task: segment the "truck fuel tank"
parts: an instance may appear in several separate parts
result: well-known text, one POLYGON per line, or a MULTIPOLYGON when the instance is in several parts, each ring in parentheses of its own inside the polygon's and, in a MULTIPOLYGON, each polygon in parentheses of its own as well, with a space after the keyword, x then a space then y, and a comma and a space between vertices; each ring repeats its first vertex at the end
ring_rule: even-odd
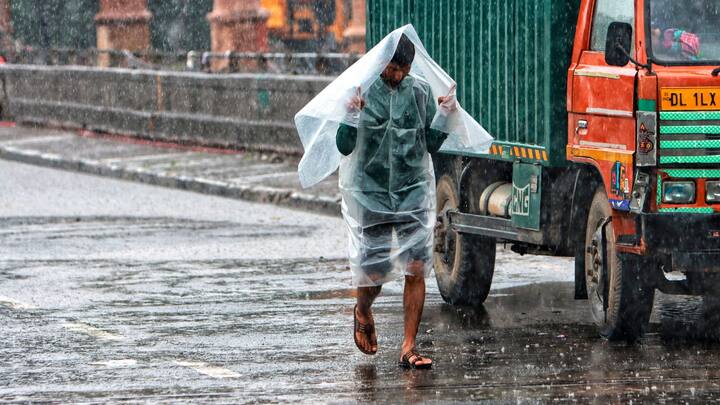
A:
POLYGON ((496 182, 486 188, 481 195, 479 203, 480 211, 480 215, 488 215, 506 218, 510 218, 510 214, 509 210, 512 199, 512 184, 505 182, 496 182))

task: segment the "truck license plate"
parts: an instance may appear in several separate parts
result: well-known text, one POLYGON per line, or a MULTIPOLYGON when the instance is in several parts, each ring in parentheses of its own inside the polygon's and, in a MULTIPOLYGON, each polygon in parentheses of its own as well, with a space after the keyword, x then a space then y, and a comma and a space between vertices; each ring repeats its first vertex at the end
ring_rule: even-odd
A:
POLYGON ((720 110, 720 88, 712 88, 707 87, 703 88, 663 88, 661 92, 661 109, 665 111, 691 111, 714 110, 720 110))

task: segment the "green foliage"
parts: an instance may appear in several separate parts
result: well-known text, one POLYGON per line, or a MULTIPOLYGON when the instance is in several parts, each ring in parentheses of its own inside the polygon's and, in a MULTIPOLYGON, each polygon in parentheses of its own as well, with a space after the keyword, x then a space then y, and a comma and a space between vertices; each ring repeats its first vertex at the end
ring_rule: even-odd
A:
POLYGON ((98 0, 12 0, 11 4, 12 18, 15 31, 14 38, 26 45, 38 47, 54 47, 87 48, 96 46, 96 34, 94 18, 98 10, 98 0))
MULTIPOLYGON (((91 48, 96 47, 96 29, 94 18, 98 11, 99 0, 13 0, 11 3, 12 17, 15 30, 15 38, 23 44, 36 47, 48 47, 91 48)), ((153 48, 166 51, 205 50, 210 49, 210 30, 206 15, 212 10, 213 0, 148 0, 148 7, 153 15, 151 23, 151 44, 153 48)))
POLYGON ((206 50, 210 48, 210 28, 206 16, 213 8, 213 0, 148 0, 148 7, 154 16, 151 25, 151 39, 152 47, 159 50, 168 51, 206 50))

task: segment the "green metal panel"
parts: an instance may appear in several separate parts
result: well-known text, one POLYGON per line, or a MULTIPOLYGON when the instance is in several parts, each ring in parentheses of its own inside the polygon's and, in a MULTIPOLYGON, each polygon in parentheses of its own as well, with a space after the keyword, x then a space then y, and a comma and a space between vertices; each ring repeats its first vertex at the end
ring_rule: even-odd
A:
POLYGON ((515 162, 513 166, 513 189, 511 207, 510 209, 513 226, 527 229, 536 230, 540 230, 541 197, 542 193, 541 187, 542 183, 541 177, 542 173, 542 166, 538 164, 531 164, 515 162))
POLYGON ((412 23, 434 59, 459 82, 459 101, 496 139, 499 144, 545 148, 551 165, 565 165, 565 146, 567 142, 566 79, 580 0, 559 1, 555 0, 367 0, 367 47, 372 47, 391 31, 405 24, 412 23))

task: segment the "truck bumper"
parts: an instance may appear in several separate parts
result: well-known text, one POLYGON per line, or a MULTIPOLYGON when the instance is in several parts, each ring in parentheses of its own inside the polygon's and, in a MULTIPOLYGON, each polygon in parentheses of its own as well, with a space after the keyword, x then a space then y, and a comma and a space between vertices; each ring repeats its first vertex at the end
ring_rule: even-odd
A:
POLYGON ((675 213, 671 214, 645 214, 641 216, 642 235, 649 255, 664 254, 671 258, 673 271, 687 271, 720 272, 720 214, 696 214, 675 213))

